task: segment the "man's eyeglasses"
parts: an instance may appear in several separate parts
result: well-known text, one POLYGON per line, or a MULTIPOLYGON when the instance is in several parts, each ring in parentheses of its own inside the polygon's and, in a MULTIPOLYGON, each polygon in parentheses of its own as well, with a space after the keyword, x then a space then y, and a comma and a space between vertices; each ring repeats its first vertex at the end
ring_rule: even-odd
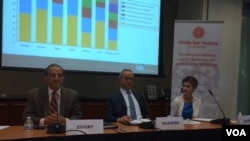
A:
POLYGON ((123 77, 124 80, 129 81, 127 80, 133 81, 134 78, 130 77, 123 77))
POLYGON ((49 72, 48 77, 53 78, 59 77, 57 78, 63 78, 64 77, 63 74, 60 74, 50 73, 49 72))

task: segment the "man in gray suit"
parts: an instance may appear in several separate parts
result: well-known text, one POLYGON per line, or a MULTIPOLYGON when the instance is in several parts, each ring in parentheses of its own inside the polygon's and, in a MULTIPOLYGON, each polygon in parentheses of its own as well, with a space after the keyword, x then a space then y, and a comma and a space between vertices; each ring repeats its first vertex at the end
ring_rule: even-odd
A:
POLYGON ((56 64, 50 64, 46 69, 44 73, 44 78, 46 85, 41 87, 35 88, 29 91, 28 95, 27 96, 27 104, 23 114, 23 118, 26 119, 26 117, 31 116, 34 123, 34 125, 50 125, 58 123, 61 124, 65 124, 67 119, 81 119, 82 117, 79 100, 78 97, 78 92, 76 91, 62 86, 64 79, 64 73, 63 69, 60 65, 56 64), (57 95, 57 107, 56 105, 57 110, 53 112, 51 112, 50 107, 50 102, 52 101, 52 97, 53 93, 57 95))

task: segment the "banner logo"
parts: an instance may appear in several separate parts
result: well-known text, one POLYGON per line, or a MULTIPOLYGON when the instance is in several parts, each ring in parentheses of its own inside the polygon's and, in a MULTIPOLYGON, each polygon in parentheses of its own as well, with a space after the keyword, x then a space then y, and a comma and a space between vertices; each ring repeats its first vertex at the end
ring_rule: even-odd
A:
POLYGON ((198 26, 194 28, 193 31, 193 35, 196 39, 200 39, 204 37, 205 35, 205 30, 202 26, 198 26))

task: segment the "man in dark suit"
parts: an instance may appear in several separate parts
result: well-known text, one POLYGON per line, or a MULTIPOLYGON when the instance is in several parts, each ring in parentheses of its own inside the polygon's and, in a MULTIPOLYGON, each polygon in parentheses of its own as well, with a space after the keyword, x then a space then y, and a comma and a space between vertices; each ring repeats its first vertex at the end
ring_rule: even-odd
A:
POLYGON ((82 117, 79 100, 78 97, 78 92, 76 91, 62 86, 64 79, 64 73, 63 69, 60 65, 56 64, 50 64, 46 69, 44 73, 44 78, 45 82, 47 85, 30 90, 27 96, 27 104, 23 114, 23 118, 26 119, 27 116, 31 116, 33 121, 35 125, 51 125, 59 122, 59 124, 65 124, 67 119, 81 119, 82 117), (56 111, 51 112, 50 108, 50 104, 53 98, 53 94, 56 94, 57 103, 56 104, 56 111))
POLYGON ((105 121, 112 122, 119 122, 126 123, 132 120, 140 119, 145 118, 149 118, 149 113, 148 109, 146 105, 146 102, 143 95, 141 94, 136 93, 132 90, 134 75, 133 71, 130 69, 123 69, 120 74, 119 76, 120 82, 120 91, 107 97, 105 105, 105 121), (129 94, 130 94, 133 100, 135 111, 136 116, 133 118, 131 116, 131 105, 129 101, 129 94))

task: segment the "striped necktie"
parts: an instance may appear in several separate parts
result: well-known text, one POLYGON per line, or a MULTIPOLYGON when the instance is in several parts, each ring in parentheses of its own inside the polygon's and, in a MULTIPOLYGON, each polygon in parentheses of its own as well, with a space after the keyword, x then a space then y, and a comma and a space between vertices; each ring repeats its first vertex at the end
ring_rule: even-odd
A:
POLYGON ((52 94, 52 98, 50 104, 49 112, 50 114, 54 113, 58 111, 58 107, 57 98, 58 97, 56 92, 53 92, 52 94))
POLYGON ((130 108, 130 115, 133 120, 136 120, 137 119, 136 114, 135 105, 132 98, 130 91, 127 91, 129 104, 130 108))

